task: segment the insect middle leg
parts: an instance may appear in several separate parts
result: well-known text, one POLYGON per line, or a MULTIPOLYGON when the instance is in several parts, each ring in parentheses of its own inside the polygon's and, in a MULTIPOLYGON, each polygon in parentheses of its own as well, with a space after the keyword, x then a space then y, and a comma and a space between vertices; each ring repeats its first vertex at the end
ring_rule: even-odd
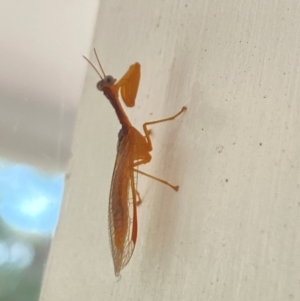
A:
POLYGON ((170 184, 170 183, 164 180, 141 171, 139 169, 135 168, 142 164, 145 164, 151 161, 151 156, 149 152, 152 150, 152 144, 150 136, 151 132, 152 131, 147 128, 147 126, 154 124, 160 123, 173 120, 179 116, 181 114, 187 109, 186 107, 182 107, 182 109, 176 114, 170 117, 154 121, 143 123, 143 127, 145 134, 145 138, 147 145, 147 151, 143 154, 145 155, 133 164, 133 170, 136 172, 146 176, 152 179, 160 182, 170 187, 176 191, 178 191, 179 187, 180 186, 170 184))
POLYGON ((149 122, 147 122, 143 124, 143 129, 145 133, 145 137, 147 141, 150 150, 151 149, 152 151, 152 142, 150 136, 151 130, 148 129, 148 126, 154 124, 160 123, 173 120, 183 113, 185 110, 186 112, 187 107, 184 106, 178 113, 170 117, 162 119, 149 122))

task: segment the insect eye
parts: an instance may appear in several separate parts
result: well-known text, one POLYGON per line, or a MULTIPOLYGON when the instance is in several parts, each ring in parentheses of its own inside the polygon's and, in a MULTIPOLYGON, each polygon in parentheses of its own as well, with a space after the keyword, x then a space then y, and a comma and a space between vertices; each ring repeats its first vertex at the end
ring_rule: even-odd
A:
POLYGON ((100 80, 97 84, 97 89, 101 91, 103 91, 103 87, 112 86, 116 81, 116 79, 109 75, 104 78, 105 79, 100 80))
POLYGON ((116 81, 116 79, 109 75, 107 76, 106 76, 104 80, 107 85, 113 85, 116 81))

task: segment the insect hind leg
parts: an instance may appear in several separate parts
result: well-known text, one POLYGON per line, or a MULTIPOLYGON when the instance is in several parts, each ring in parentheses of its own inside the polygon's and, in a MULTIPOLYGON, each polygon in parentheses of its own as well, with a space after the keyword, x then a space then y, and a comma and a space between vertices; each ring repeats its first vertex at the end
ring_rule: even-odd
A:
POLYGON ((142 198, 141 200, 140 193, 139 194, 138 190, 135 190, 137 197, 138 201, 137 199, 136 203, 138 207, 142 202, 142 198))
POLYGON ((147 173, 146 173, 134 168, 133 170, 136 172, 148 177, 152 179, 162 183, 170 187, 174 190, 177 191, 179 190, 179 186, 177 185, 178 186, 173 185, 168 182, 164 180, 151 175, 147 173))

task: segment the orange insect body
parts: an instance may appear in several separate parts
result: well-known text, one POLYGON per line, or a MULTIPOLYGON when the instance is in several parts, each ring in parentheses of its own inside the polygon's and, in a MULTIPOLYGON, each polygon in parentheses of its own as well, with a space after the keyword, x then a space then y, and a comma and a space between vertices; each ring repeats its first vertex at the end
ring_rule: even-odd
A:
POLYGON ((143 172, 137 169, 139 165, 148 163, 151 159, 152 143, 150 137, 150 132, 147 127, 152 124, 173 120, 185 111, 187 107, 183 107, 176 115, 164 119, 148 122, 143 124, 144 136, 132 126, 119 101, 119 91, 126 106, 130 107, 134 106, 139 84, 140 76, 140 64, 136 63, 132 65, 123 77, 118 82, 110 75, 106 76, 103 70, 95 50, 94 51, 103 75, 103 77, 91 62, 85 56, 84 58, 89 62, 99 75, 101 79, 97 84, 98 90, 102 91, 113 107, 122 126, 118 136, 117 154, 111 184, 109 202, 109 229, 111 249, 114 265, 115 275, 119 276, 121 271, 128 263, 133 253, 137 237, 137 204, 141 201, 140 196, 135 183, 135 174, 140 173, 169 186, 177 191, 178 187, 158 178, 143 172))

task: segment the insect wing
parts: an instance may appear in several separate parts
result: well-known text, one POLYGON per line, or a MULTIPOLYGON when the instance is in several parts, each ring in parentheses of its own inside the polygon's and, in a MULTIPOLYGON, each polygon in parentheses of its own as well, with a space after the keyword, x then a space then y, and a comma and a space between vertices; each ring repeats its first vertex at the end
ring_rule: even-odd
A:
POLYGON ((119 136, 119 141, 117 151, 117 156, 114 169, 110 191, 109 208, 109 232, 112 256, 114 264, 115 274, 117 276, 119 275, 121 270, 127 265, 133 253, 135 246, 137 235, 137 221, 136 198, 136 192, 133 170, 131 165, 132 163, 132 153, 128 136, 123 134, 123 129, 121 129, 119 136))

